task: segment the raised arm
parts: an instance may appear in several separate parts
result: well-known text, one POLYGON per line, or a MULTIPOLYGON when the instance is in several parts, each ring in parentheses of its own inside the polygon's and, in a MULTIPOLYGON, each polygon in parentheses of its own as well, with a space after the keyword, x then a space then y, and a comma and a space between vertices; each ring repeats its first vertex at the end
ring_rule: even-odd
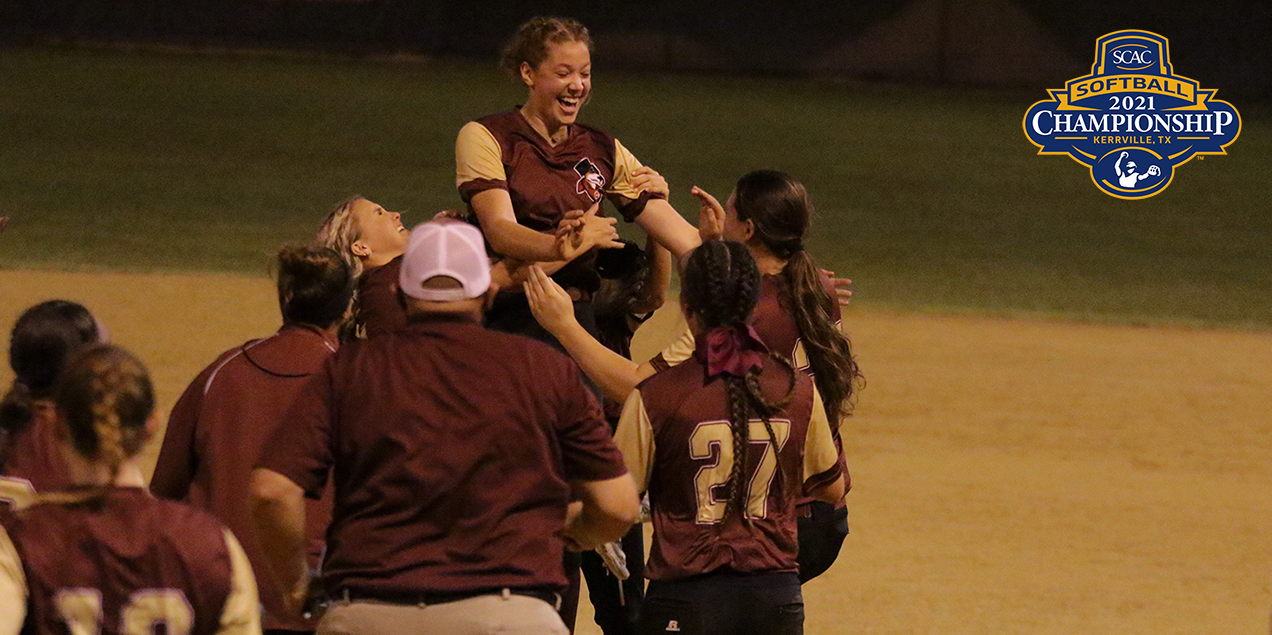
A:
POLYGON ((655 372, 650 363, 638 364, 607 348, 583 328, 574 317, 572 302, 566 291, 537 267, 531 267, 529 278, 524 286, 529 304, 537 321, 557 339, 589 378, 599 386, 606 395, 617 401, 623 401, 638 383, 655 372))
POLYGON ((559 259, 556 237, 550 234, 541 233, 519 224, 516 219, 509 192, 503 189, 491 189, 475 194, 470 202, 485 236, 495 251, 504 256, 524 261, 550 261, 559 259))
POLYGON ((650 313, 662 307, 665 302, 670 285, 672 264, 670 252, 652 237, 647 237, 645 249, 647 264, 646 274, 642 285, 640 294, 632 308, 633 313, 640 314, 650 313))

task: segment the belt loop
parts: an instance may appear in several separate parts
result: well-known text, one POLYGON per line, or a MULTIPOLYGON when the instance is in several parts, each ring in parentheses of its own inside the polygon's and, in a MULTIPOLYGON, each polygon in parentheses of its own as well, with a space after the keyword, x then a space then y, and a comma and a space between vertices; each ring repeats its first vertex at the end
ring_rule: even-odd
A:
POLYGON ((510 588, 504 587, 501 592, 501 595, 504 600, 510 599, 512 594, 510 588))
POLYGON ((558 612, 560 612, 563 602, 563 598, 561 594, 553 591, 553 597, 555 598, 554 609, 558 612))

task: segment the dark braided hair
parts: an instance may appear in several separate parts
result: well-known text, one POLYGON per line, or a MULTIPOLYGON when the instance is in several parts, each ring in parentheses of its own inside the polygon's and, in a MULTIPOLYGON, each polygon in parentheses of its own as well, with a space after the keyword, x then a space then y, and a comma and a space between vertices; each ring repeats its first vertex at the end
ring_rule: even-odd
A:
POLYGON ((107 482, 83 489, 43 492, 37 496, 38 503, 83 504, 102 505, 124 463, 141 452, 146 443, 146 422, 154 412, 155 403, 154 388, 144 364, 129 352, 113 345, 101 344, 82 351, 69 361, 52 395, 71 447, 80 457, 105 465, 109 474, 107 482))
MULTIPOLYGON (((745 328, 759 297, 760 276, 756 263, 745 246, 737 242, 707 241, 690 254, 683 273, 681 301, 684 312, 693 316, 703 330, 719 327, 745 328)), ((750 422, 757 415, 762 421, 775 454, 780 447, 769 418, 783 409, 792 399, 795 382, 795 371, 788 359, 770 352, 770 356, 788 369, 790 381, 785 393, 778 400, 768 400, 760 382, 763 371, 757 367, 750 368, 743 378, 727 374, 722 376, 725 385, 733 450, 733 457, 728 483, 730 494, 725 510, 725 519, 748 508, 748 480, 744 475, 744 467, 749 463, 750 422)), ((742 513, 744 522, 750 523, 750 517, 742 513)))
POLYGON ((106 465, 110 480, 93 488, 39 494, 39 501, 70 504, 103 502, 123 464, 143 450, 147 437, 146 424, 153 412, 155 403, 153 387, 147 369, 139 360, 126 350, 112 345, 97 345, 84 350, 71 359, 59 380, 53 396, 71 446, 75 452, 86 459, 106 465))
POLYGON ((784 303, 794 319, 830 423, 837 429, 841 417, 851 412, 853 394, 864 380, 851 349, 851 343, 831 318, 836 300, 823 285, 818 266, 804 247, 803 242, 809 230, 814 208, 806 188, 791 176, 775 170, 758 170, 742 175, 734 188, 734 204, 739 220, 752 222, 756 238, 775 256, 786 262, 781 274, 789 295, 789 301, 784 303))

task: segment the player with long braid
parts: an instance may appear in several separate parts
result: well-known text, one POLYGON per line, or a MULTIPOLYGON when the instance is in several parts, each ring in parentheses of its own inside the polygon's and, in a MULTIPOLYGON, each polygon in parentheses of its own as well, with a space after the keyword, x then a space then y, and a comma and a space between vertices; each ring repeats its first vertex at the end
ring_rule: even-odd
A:
POLYGON ((70 489, 39 494, 34 504, 6 519, 0 532, 0 635, 98 632, 119 635, 149 633, 162 623, 166 632, 208 635, 216 633, 261 633, 255 583, 245 554, 231 533, 205 512, 183 504, 152 498, 146 490, 138 456, 157 426, 152 385, 145 367, 124 349, 101 344, 74 357, 60 379, 54 398, 68 468, 76 485, 70 489))
POLYGON ((654 531, 647 572, 650 582, 637 631, 643 633, 802 633, 803 609, 799 577, 796 501, 805 494, 830 502, 842 498, 845 483, 825 413, 810 378, 780 356, 770 353, 748 322, 760 292, 760 275, 747 249, 737 242, 707 241, 691 253, 684 270, 680 304, 698 343, 690 359, 643 380, 627 400, 615 438, 639 489, 650 494, 654 531))
MULTIPOLYGON (((804 246, 811 224, 814 206, 804 185, 792 177, 776 170, 755 170, 742 176, 724 207, 700 188, 694 191, 704 206, 703 214, 717 219, 717 232, 725 238, 746 243, 762 273, 761 295, 752 322, 763 341, 778 353, 790 357, 797 366, 811 374, 826 408, 844 472, 848 476, 840 435, 840 422, 851 413, 853 393, 862 380, 849 340, 840 329, 841 316, 832 279, 824 274, 804 246)), ((800 504, 800 580, 807 581, 826 571, 836 559, 848 530, 846 507, 841 500, 832 505, 805 498, 800 504)), ((654 367, 673 362, 693 349, 691 339, 655 358, 654 367)))
MULTIPOLYGON (((750 322, 768 348, 793 360, 797 366, 812 374, 825 401, 840 456, 841 468, 850 487, 851 481, 839 438, 840 421, 851 412, 853 393, 862 380, 847 337, 840 330, 840 307, 835 298, 848 293, 820 270, 804 246, 811 224, 813 205, 805 187, 790 176, 774 170, 757 170, 742 176, 725 206, 699 187, 692 190, 702 203, 699 231, 687 236, 680 225, 670 224, 648 227, 653 238, 671 244, 701 244, 699 236, 722 237, 746 244, 761 273, 759 300, 750 322)), ((639 365, 612 353, 586 333, 565 310, 568 297, 545 276, 533 273, 526 294, 537 319, 551 332, 597 385, 613 398, 628 394, 633 386, 656 371, 679 363, 694 353, 696 342, 691 330, 651 361, 639 365)), ((800 580, 807 581, 827 570, 837 557, 848 530, 846 506, 839 500, 833 505, 806 500, 800 504, 800 580)), ((674 257, 683 258, 685 253, 673 251, 674 257)))

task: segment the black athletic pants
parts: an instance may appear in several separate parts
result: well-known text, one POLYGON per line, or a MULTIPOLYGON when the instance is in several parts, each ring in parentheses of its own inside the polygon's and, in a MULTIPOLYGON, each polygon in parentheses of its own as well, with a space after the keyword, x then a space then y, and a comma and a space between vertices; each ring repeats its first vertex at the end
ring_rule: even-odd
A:
POLYGON ((639 619, 637 632, 643 635, 665 635, 670 632, 682 635, 803 635, 804 605, 797 573, 756 574, 712 573, 683 580, 650 582, 639 619))
POLYGON ((643 525, 635 524, 621 542, 630 575, 628 579, 620 582, 605 566, 602 557, 593 551, 583 552, 581 566, 588 588, 589 596, 595 612, 595 621, 605 635, 632 635, 635 631, 636 623, 644 594, 644 554, 643 525))

